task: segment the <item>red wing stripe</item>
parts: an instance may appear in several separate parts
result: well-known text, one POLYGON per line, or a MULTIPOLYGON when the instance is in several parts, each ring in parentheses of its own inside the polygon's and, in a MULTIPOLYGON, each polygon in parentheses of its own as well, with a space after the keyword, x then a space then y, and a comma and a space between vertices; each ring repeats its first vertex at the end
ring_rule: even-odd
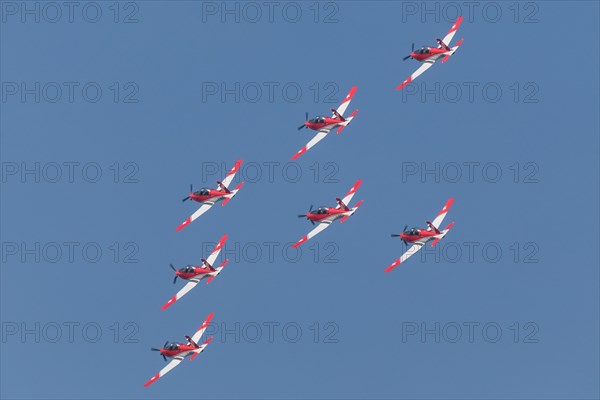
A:
POLYGON ((161 310, 165 310, 177 301, 177 298, 175 294, 167 303, 165 303, 161 308, 161 310))
POLYGON ((452 205, 454 200, 454 198, 450 198, 439 213, 438 212, 438 216, 444 213, 447 213, 452 205))
POLYGON ((396 90, 400 90, 404 88, 405 86, 411 82, 412 82, 412 75, 411 75, 400 85, 396 88, 396 90))
POLYGON ((344 197, 345 197, 354 193, 355 193, 362 183, 362 180, 358 180, 354 185, 348 192, 344 197))
POLYGON ((160 378, 160 374, 158 373, 149 380, 143 385, 146 387, 150 386, 150 385, 160 378))
POLYGON ((401 262, 399 257, 395 262, 385 269, 384 272, 389 272, 396 268, 401 262))
POLYGON ((298 158, 307 151, 307 147, 305 146, 295 154, 294 155, 291 159, 292 160, 296 160, 298 158))
POLYGON ((241 165, 243 160, 239 159, 241 160, 237 160, 235 164, 232 169, 231 169, 227 175, 228 176, 229 176, 236 173, 239 169, 241 165))
POLYGON ((203 323, 198 330, 199 330, 207 328, 211 321, 214 316, 214 313, 211 312, 208 316, 206 320, 203 323))
POLYGON ((228 238, 227 234, 224 234, 216 246, 213 250, 212 253, 214 253, 221 250, 228 238))
POLYGON ((180 231, 186 226, 191 223, 191 218, 187 218, 183 223, 176 228, 176 231, 180 231))
POLYGON ((291 247, 296 248, 298 247, 308 240, 308 236, 306 235, 302 238, 296 243, 291 247))
POLYGON ((351 101, 357 89, 357 86, 353 86, 347 95, 342 102, 342 104, 347 102, 351 101))
POLYGON ((453 25, 448 32, 448 34, 457 30, 460 26, 463 20, 463 16, 459 16, 453 25))

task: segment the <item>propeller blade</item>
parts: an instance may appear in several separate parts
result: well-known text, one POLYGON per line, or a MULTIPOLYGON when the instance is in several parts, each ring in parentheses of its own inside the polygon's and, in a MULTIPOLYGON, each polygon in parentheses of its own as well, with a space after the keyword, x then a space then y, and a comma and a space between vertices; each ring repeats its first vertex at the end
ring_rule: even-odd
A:
POLYGON ((176 274, 173 280, 173 284, 176 284, 176 281, 178 277, 176 274))
POLYGON ((309 212, 312 211, 313 207, 313 206, 311 203, 309 210, 309 212))
POLYGON ((406 231, 408 227, 408 225, 405 225, 404 229, 402 230, 405 231, 406 231))
POLYGON ((303 124, 297 128, 299 129, 297 130, 302 130, 302 129, 307 127, 305 126, 307 125, 303 124))
POLYGON ((191 197, 187 196, 181 200, 183 201, 181 202, 184 202, 190 199, 190 198, 191 197))
POLYGON ((169 264, 172 270, 175 271, 176 271, 175 266, 174 268, 173 264, 169 264))
POLYGON ((406 240, 402 239, 402 240, 406 246, 408 246, 408 242, 407 244, 406 240))
POLYGON ((155 348, 151 348, 151 351, 160 351, 160 349, 155 348))
POLYGON ((405 57, 404 56, 403 61, 405 61, 410 58, 411 58, 411 55, 409 55, 405 57))
POLYGON ((163 354, 161 354, 165 362, 167 362, 167 359, 165 355, 163 354))
POLYGON ((309 220, 314 227, 315 223, 314 221, 309 219, 309 220))
POLYGON ((164 349, 167 345, 168 343, 168 339, 163 346, 164 349))
POLYGON ((391 237, 400 237, 400 235, 398 234, 391 234, 391 237))
POLYGON ((412 44, 411 51, 414 51, 415 44, 413 42, 412 44))
POLYGON ((300 214, 299 213, 298 218, 305 218, 306 216, 306 214, 300 214))
POLYGON ((305 120, 308 121, 309 119, 309 114, 307 111, 305 114, 305 120))

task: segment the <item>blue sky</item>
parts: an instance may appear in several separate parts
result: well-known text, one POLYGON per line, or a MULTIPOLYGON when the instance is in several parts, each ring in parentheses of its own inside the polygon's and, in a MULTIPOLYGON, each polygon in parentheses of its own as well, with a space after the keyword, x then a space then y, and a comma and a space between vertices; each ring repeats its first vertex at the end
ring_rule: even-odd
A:
POLYGON ((239 3, 239 23, 216 2, 80 3, 72 12, 41 7, 28 15, 20 2, 2 2, 1 51, 2 266, 1 271, 1 396, 5 398, 597 398, 599 394, 598 155, 599 110, 598 2, 479 3, 466 17, 455 39, 466 38, 462 48, 447 63, 433 66, 402 94, 394 89, 418 66, 415 60, 402 61, 413 43, 431 45, 451 27, 454 10, 444 3, 402 2, 339 2, 315 3, 277 3, 271 23, 265 5, 256 23, 254 10, 239 3), (159 308, 176 290, 168 264, 197 263, 224 232, 229 235, 229 265, 210 286, 201 285, 166 312, 159 308), (390 234, 432 219, 449 197, 457 199, 445 222, 457 221, 437 253, 416 257, 387 275, 382 272, 404 249, 390 234), (295 216, 313 205, 332 205, 358 178, 365 181, 354 199, 366 202, 350 220, 322 232, 296 259, 288 247, 312 227, 295 216), (180 233, 174 228, 195 210, 194 204, 181 202, 190 184, 211 186, 240 157, 247 186, 225 207, 217 206, 180 233), (149 388, 141 386, 165 364, 150 348, 192 334, 209 312, 215 312, 214 340, 200 358, 186 362, 149 388), (328 113, 354 84, 359 87, 349 110, 361 110, 343 134, 329 136, 294 163, 288 159, 310 139, 310 131, 297 132, 307 110, 311 115, 328 113))

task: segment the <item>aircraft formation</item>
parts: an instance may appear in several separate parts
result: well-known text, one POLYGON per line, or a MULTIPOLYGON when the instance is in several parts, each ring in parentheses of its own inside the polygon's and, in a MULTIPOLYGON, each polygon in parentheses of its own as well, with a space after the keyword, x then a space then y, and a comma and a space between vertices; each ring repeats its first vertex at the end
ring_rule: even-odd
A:
MULTIPOLYGON (((445 229, 439 230, 455 199, 450 197, 433 221, 426 221, 427 228, 409 228, 405 226, 402 232, 390 236, 400 238, 409 249, 383 271, 389 273, 430 242, 432 247, 448 234, 455 222, 450 223, 445 229)), ((205 259, 201 257, 201 265, 186 265, 178 269, 170 265, 175 273, 173 284, 177 284, 178 278, 188 282, 162 306, 160 310, 166 310, 180 300, 203 280, 208 284, 220 274, 229 260, 224 260, 217 268, 213 265, 229 236, 223 235, 213 250, 205 259)), ((342 199, 336 198, 337 205, 333 207, 320 207, 316 209, 311 205, 307 213, 297 216, 306 219, 315 227, 295 243, 292 247, 297 248, 327 228, 334 222, 338 220, 342 223, 355 213, 363 203, 362 199, 350 208, 351 202, 362 182, 359 178, 342 199)), ((181 231, 219 202, 224 206, 237 195, 245 182, 241 182, 234 189, 229 188, 243 161, 238 159, 222 181, 217 181, 216 189, 202 188, 194 191, 191 184, 189 194, 181 200, 200 203, 200 207, 189 217, 176 227, 176 231, 181 231)), ((357 91, 357 86, 353 86, 337 109, 331 109, 332 116, 316 116, 310 120, 307 112, 305 121, 297 130, 309 129, 317 132, 309 142, 292 156, 291 160, 296 160, 322 140, 333 130, 339 135, 357 115, 358 110, 354 110, 350 115, 343 117, 357 91)), ((180 364, 188 356, 192 361, 203 351, 213 338, 208 338, 202 344, 198 344, 215 314, 210 313, 192 337, 185 335, 186 343, 178 343, 166 341, 162 348, 150 348, 159 353, 168 364, 146 382, 143 386, 149 386, 180 364)), ((424 46, 415 51, 413 43, 411 53, 403 60, 413 59, 423 64, 395 89, 401 90, 431 67, 439 58, 444 64, 457 50, 464 40, 463 38, 450 48, 451 42, 463 20, 460 15, 443 39, 436 39, 438 45, 434 47, 424 46)))

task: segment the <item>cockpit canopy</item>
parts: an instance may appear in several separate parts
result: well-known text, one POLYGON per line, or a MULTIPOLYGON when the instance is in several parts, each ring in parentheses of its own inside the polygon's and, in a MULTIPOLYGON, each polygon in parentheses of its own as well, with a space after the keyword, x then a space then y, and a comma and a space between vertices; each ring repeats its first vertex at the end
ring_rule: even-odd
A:
POLYGON ((417 228, 412 228, 405 231, 404 234, 410 236, 415 236, 419 234, 419 229, 417 228))
POLYGON ((312 124, 318 124, 325 123, 325 118, 322 116, 318 116, 308 121, 312 124))
POLYGON ((178 270, 183 273, 191 273, 195 271, 195 269, 193 265, 187 265, 178 270))
POLYGON ((314 214, 328 214, 327 207, 320 207, 317 209, 312 211, 311 213, 314 214))
POLYGON ((430 52, 429 48, 425 46, 422 47, 414 51, 415 54, 429 54, 430 52))
POLYGON ((166 350, 177 350, 179 349, 179 345, 176 343, 169 343, 163 348, 166 350))
POLYGON ((193 193, 196 195, 201 196, 206 196, 210 195, 210 193, 209 189, 205 188, 202 188, 193 193))

